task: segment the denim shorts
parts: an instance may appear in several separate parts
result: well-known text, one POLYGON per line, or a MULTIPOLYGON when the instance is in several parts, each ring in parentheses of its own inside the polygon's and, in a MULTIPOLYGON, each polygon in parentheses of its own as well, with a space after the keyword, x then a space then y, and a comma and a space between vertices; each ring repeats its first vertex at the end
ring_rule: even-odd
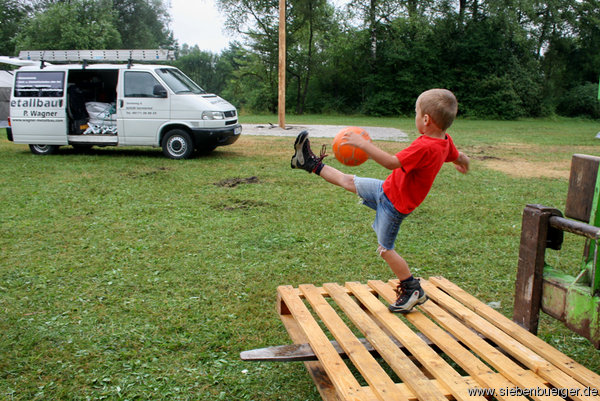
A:
POLYGON ((409 215, 398 212, 385 194, 382 188, 383 181, 377 179, 360 177, 354 176, 354 182, 358 196, 362 199, 362 203, 376 211, 376 215, 372 227, 376 233, 379 245, 388 250, 394 249, 394 245, 401 223, 409 215))

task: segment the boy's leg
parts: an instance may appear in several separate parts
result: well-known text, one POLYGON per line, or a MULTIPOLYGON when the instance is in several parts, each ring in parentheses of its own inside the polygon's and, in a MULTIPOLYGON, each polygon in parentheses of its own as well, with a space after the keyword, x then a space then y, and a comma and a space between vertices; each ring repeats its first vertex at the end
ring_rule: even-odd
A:
POLYGON ((351 192, 356 193, 353 175, 346 174, 332 167, 322 163, 322 159, 326 156, 323 150, 318 158, 312 151, 307 131, 302 131, 297 137, 294 146, 295 152, 291 160, 291 167, 305 170, 305 171, 319 175, 328 182, 346 189, 351 192))
POLYGON ((429 298, 421 287, 419 279, 416 279, 411 277, 411 278, 400 282, 396 290, 397 295, 397 299, 395 303, 389 305, 388 308, 391 312, 407 313, 412 311, 413 307, 425 303, 429 298))
POLYGON ((387 250, 381 246, 379 246, 378 251, 380 255, 387 263, 393 272, 397 277, 401 281, 408 279, 412 276, 408 265, 406 261, 394 250, 387 250))
POLYGON ((339 186, 351 192, 355 193, 357 192, 354 181, 354 176, 352 175, 343 173, 335 168, 328 165, 323 165, 319 175, 328 182, 335 185, 339 186))
POLYGON ((314 173, 319 174, 323 166, 322 160, 326 155, 323 149, 319 158, 313 153, 311 149, 307 131, 302 131, 297 137, 294 144, 295 152, 291 159, 291 168, 296 169, 302 169, 310 173, 314 173))
POLYGON ((400 283, 396 290, 397 294, 397 298, 395 302, 389 305, 389 310, 393 312, 407 313, 411 311, 414 306, 424 303, 428 298, 421 287, 418 279, 413 278, 407 263, 394 249, 394 244, 400 225, 406 216, 398 213, 395 218, 391 217, 394 213, 397 212, 387 197, 383 197, 378 205, 376 217, 373 227, 377 233, 379 245, 378 250, 379 255, 384 259, 392 271, 400 281, 400 283))
POLYGON ((393 312, 407 313, 411 311, 413 307, 422 304, 429 299, 421 287, 419 280, 414 278, 411 274, 407 263, 395 250, 387 250, 380 246, 379 251, 382 258, 387 262, 391 269, 401 282, 396 289, 397 299, 395 303, 389 305, 388 309, 393 312))

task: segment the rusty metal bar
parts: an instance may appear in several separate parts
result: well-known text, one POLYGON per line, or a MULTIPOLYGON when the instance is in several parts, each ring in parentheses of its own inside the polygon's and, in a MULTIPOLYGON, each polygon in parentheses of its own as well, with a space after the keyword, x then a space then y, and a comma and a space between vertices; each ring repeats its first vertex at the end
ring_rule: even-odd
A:
POLYGON ((600 237, 600 228, 584 223, 578 221, 572 220, 557 216, 551 216, 549 220, 550 226, 558 229, 589 238, 593 240, 598 240, 600 237))

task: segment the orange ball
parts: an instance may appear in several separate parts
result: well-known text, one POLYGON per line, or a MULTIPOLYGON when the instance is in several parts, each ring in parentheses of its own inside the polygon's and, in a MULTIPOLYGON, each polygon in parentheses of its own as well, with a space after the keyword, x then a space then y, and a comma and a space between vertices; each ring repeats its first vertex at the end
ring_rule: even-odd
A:
POLYGON ((357 127, 348 127, 341 130, 335 137, 333 141, 333 146, 332 146, 334 154, 337 160, 343 164, 349 166, 357 166, 365 162, 369 157, 363 150, 354 146, 346 144, 347 140, 344 135, 348 133, 352 135, 360 135, 365 140, 371 141, 371 139, 367 132, 361 128, 357 127))

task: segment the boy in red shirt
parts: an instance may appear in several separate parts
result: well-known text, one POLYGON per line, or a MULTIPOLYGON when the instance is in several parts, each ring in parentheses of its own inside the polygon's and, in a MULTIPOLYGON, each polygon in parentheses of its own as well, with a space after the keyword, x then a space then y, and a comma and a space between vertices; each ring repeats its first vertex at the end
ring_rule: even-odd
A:
POLYGON ((432 186, 436 176, 445 162, 452 162, 460 173, 467 174, 469 167, 469 158, 463 153, 458 151, 446 131, 454 121, 457 111, 457 101, 453 93, 445 89, 432 89, 422 93, 417 99, 415 125, 421 135, 408 147, 394 155, 385 152, 372 143, 357 135, 346 134, 348 144, 358 147, 365 151, 371 159, 392 171, 385 181, 346 174, 322 162, 323 154, 319 157, 315 156, 311 150, 307 131, 300 133, 295 142, 295 152, 291 160, 291 167, 303 169, 321 176, 326 181, 359 195, 362 199, 364 204, 377 211, 373 227, 378 236, 378 253, 388 264, 400 281, 397 291, 397 301, 389 306, 391 312, 409 313, 414 306, 424 303, 428 298, 421 287, 418 279, 413 278, 407 263, 394 249, 394 243, 401 223, 425 198, 432 186))

